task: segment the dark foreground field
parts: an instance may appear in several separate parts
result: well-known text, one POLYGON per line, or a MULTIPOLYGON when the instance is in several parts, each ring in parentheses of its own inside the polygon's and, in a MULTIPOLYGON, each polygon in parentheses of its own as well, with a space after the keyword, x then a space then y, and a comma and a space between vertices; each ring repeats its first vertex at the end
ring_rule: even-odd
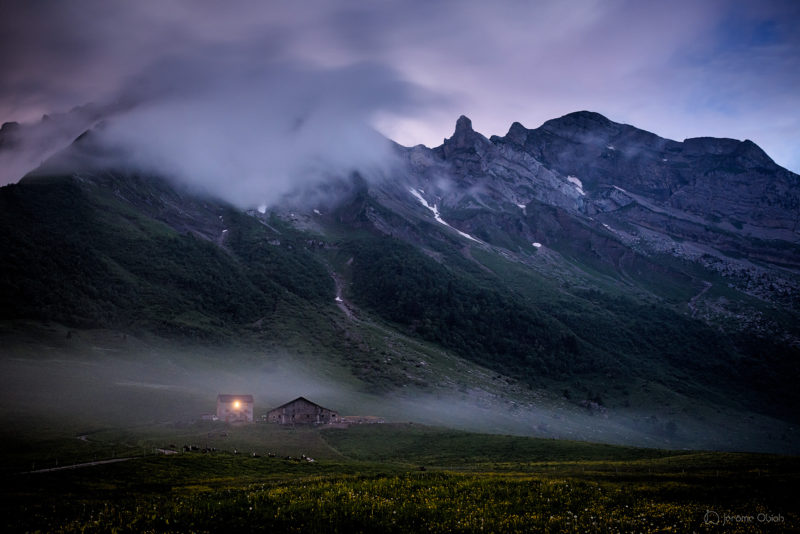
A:
POLYGON ((370 425, 340 429, 279 428, 268 425, 228 428, 218 424, 194 428, 142 430, 138 442, 135 435, 96 434, 74 442, 93 450, 92 457, 134 457, 127 461, 38 473, 20 473, 20 466, 35 456, 42 458, 36 469, 55 467, 55 451, 71 451, 73 461, 91 459, 56 441, 50 442, 50 455, 32 445, 7 451, 0 505, 6 532, 635 532, 800 532, 800 506, 795 495, 800 477, 799 457, 727 453, 676 452, 470 433, 410 425, 370 425), (160 439, 211 440, 217 451, 154 455, 150 447, 160 439), (316 455, 314 463, 299 458, 301 454, 316 455))

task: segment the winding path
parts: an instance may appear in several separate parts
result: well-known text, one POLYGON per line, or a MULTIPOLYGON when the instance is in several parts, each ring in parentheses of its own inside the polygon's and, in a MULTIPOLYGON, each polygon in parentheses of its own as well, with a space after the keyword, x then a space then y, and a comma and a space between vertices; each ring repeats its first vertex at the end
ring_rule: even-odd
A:
POLYGON ((696 306, 696 302, 711 288, 713 284, 707 281, 703 281, 704 288, 696 295, 689 300, 688 305, 691 311, 691 315, 694 319, 697 311, 696 306))
POLYGON ((59 471, 63 470, 74 469, 92 466, 114 463, 126 461, 135 459, 135 457, 127 457, 123 458, 120 458, 105 460, 76 464, 65 466, 35 470, 26 472, 26 474, 31 474, 51 472, 59 471))

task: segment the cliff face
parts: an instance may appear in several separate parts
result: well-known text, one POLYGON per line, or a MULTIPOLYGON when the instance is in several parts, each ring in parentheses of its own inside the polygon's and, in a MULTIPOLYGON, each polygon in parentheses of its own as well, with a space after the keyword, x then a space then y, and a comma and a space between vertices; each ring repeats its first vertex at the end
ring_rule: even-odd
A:
POLYGON ((800 178, 795 174, 778 166, 752 141, 714 138, 692 138, 679 143, 627 125, 617 124, 596 113, 579 112, 546 122, 540 128, 529 130, 516 123, 505 137, 492 137, 494 143, 507 144, 534 157, 554 171, 579 178, 585 191, 605 198, 602 189, 615 186, 643 197, 665 208, 671 208, 704 218, 726 221, 740 230, 747 224, 746 234, 766 239, 777 238, 799 243, 798 222, 800 218, 800 178))
MULTIPOLYGON (((560 208, 587 219, 599 215, 651 228, 655 219, 673 219, 696 227, 698 240, 710 232, 742 243, 752 239, 784 241, 792 245, 800 245, 800 176, 776 165, 755 143, 730 139, 696 138, 679 143, 627 125, 615 123, 596 113, 578 112, 545 123, 538 129, 528 129, 515 122, 505 136, 487 138, 473 130, 469 119, 463 116, 458 120, 454 134, 439 147, 429 150, 422 147, 411 149, 411 167, 426 183, 434 173, 439 178, 428 184, 444 206, 461 207, 484 205, 496 208, 501 204, 524 206, 533 201, 560 208)), ((675 236, 685 240, 686 232, 682 229, 675 236)), ((668 225, 657 223, 669 234, 668 225)), ((783 258, 791 263, 790 255, 783 258)))
MULTIPOLYGON (((426 204, 437 207, 438 216, 454 228, 488 244, 505 247, 510 252, 524 254, 534 242, 593 269, 607 270, 626 282, 647 288, 667 282, 658 294, 669 299, 676 294, 676 284, 701 290, 708 284, 720 284, 719 275, 726 286, 784 310, 797 309, 800 282, 800 177, 776 164, 753 142, 714 138, 694 138, 679 142, 610 120, 596 113, 577 112, 547 122, 537 129, 528 129, 514 122, 505 136, 487 138, 473 130, 469 118, 459 117, 454 133, 440 147, 404 149, 409 165, 405 183, 393 193, 398 202, 408 198, 408 187, 415 188, 426 204)), ((711 320, 723 318, 749 323, 752 312, 739 309, 724 298, 710 299, 712 293, 692 305, 692 314, 711 320)), ((375 219, 382 229, 396 224, 375 219)))

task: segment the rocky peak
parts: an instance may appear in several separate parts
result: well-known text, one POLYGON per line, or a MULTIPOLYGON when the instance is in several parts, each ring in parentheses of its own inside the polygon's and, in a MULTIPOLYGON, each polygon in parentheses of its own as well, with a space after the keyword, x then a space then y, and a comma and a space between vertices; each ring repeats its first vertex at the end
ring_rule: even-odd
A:
POLYGON ((740 141, 736 139, 705 137, 686 139, 683 144, 685 154, 693 156, 726 156, 734 159, 740 164, 748 168, 761 167, 771 168, 777 166, 771 158, 756 144, 749 140, 740 141))
POLYGON ((453 134, 449 139, 445 139, 442 147, 444 155, 447 158, 458 153, 469 152, 476 152, 478 147, 489 144, 489 141, 482 135, 473 130, 471 120, 467 117, 463 115, 457 119, 455 130, 453 134))
POLYGON ((457 120, 454 133, 449 139, 445 140, 445 144, 450 144, 458 148, 466 148, 473 144, 474 138, 478 135, 473 129, 471 120, 462 114, 457 120))
POLYGON ((522 124, 518 122, 513 122, 505 138, 507 140, 513 143, 521 146, 525 144, 528 134, 528 130, 522 124))
POLYGON ((730 155, 736 150, 740 143, 738 140, 727 138, 701 137, 689 138, 684 140, 683 145, 684 153, 691 156, 704 155, 730 155))
POLYGON ((749 140, 743 140, 737 148, 736 153, 738 158, 745 160, 755 165, 769 166, 776 165, 772 159, 755 143, 749 140))
POLYGON ((462 115, 457 119, 455 132, 456 136, 459 132, 473 132, 471 119, 470 119, 464 115, 462 115))
POLYGON ((599 113, 587 111, 577 111, 546 122, 542 125, 541 129, 560 135, 568 135, 580 132, 593 131, 615 130, 619 125, 611 121, 599 113))
POLYGON ((572 112, 561 117, 561 119, 566 120, 590 122, 605 125, 612 124, 612 122, 606 117, 599 113, 585 110, 572 112))

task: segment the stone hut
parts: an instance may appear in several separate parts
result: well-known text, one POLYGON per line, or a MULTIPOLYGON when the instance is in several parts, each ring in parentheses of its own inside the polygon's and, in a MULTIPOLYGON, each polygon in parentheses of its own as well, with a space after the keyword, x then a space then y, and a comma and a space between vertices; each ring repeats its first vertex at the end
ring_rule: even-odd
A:
POLYGON ((217 398, 217 410, 216 415, 219 420, 229 422, 253 422, 253 395, 241 395, 219 394, 217 398))
POLYGON ((326 424, 338 422, 339 418, 338 412, 323 407, 302 397, 299 397, 268 412, 267 417, 268 422, 283 424, 326 424))

